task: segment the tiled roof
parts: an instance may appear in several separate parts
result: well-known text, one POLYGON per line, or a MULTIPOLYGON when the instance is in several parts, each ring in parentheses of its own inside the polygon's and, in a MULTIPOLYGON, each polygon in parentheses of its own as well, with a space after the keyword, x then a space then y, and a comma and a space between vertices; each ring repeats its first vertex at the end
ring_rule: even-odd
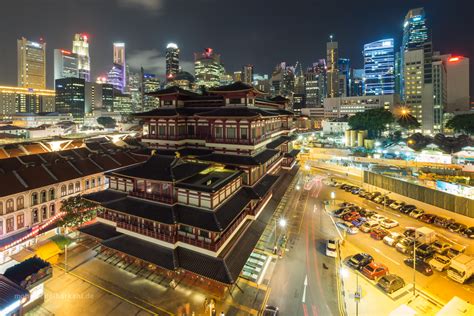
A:
POLYGON ((111 202, 115 200, 121 199, 126 197, 127 193, 110 189, 106 189, 108 190, 105 190, 93 193, 87 195, 83 195, 84 198, 91 201, 100 203, 111 202))
POLYGON ((266 162, 276 155, 280 153, 280 151, 272 149, 268 149, 254 156, 239 155, 221 154, 215 153, 205 156, 200 157, 200 160, 220 163, 232 165, 258 165, 262 164, 266 162))
POLYGON ((266 145, 267 148, 274 149, 288 141, 287 137, 281 136, 266 145))
POLYGON ((267 194, 267 193, 273 186, 279 178, 279 176, 277 175, 266 175, 256 184, 252 187, 252 190, 261 198, 267 194))
POLYGON ((173 207, 147 200, 130 197, 125 198, 102 204, 106 208, 142 218, 151 220, 167 224, 174 224, 175 222, 173 207))
POLYGON ((84 226, 78 229, 81 232, 98 239, 105 240, 116 237, 122 235, 121 233, 117 232, 115 227, 110 225, 103 224, 103 223, 98 222, 85 226, 84 226))

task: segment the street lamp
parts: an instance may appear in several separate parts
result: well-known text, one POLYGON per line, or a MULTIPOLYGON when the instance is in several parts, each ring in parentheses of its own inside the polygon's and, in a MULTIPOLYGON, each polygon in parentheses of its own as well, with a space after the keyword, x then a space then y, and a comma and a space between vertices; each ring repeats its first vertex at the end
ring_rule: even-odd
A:
POLYGON ((277 240, 278 242, 277 233, 277 223, 278 221, 278 225, 282 228, 281 229, 285 228, 285 227, 287 223, 286 219, 282 218, 281 218, 277 220, 276 218, 275 223, 275 237, 274 250, 276 253, 277 247, 277 240))
POLYGON ((334 191, 331 191, 330 196, 333 203, 334 204, 335 203, 335 199, 336 195, 334 191))

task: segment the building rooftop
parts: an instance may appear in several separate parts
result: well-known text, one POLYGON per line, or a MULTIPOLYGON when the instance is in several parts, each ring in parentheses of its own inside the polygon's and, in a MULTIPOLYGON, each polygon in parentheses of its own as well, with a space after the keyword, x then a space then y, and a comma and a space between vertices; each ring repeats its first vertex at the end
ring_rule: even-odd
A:
POLYGON ((178 183, 177 186, 178 187, 190 189, 195 189, 200 191, 211 192, 216 192, 230 182, 239 176, 244 172, 240 171, 230 170, 227 169, 209 168, 197 174, 178 183))

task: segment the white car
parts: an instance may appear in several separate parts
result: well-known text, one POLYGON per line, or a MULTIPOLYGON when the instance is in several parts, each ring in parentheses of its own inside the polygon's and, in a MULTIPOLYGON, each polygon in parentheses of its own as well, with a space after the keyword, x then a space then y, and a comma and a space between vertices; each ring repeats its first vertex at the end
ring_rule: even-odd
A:
POLYGON ((393 247, 394 246, 404 237, 402 234, 395 232, 391 232, 391 233, 383 238, 383 242, 388 245, 393 247))
POLYGON ((360 226, 360 230, 363 232, 368 233, 373 229, 379 226, 379 223, 376 221, 371 220, 366 222, 360 226))
POLYGON ((388 218, 386 218, 380 222, 380 225, 385 228, 388 229, 398 226, 400 224, 396 221, 388 218))
POLYGON ((435 254, 432 259, 428 262, 431 267, 436 270, 441 272, 448 268, 451 262, 451 260, 449 257, 439 254, 435 254))
POLYGON ((386 217, 382 215, 378 214, 375 214, 371 216, 371 220, 373 220, 379 222, 379 223, 385 219, 386 219, 386 217))
POLYGON ((326 249, 326 254, 327 256, 336 258, 337 256, 337 242, 334 240, 327 240, 326 249))
POLYGON ((338 227, 341 229, 345 230, 348 234, 355 234, 359 231, 358 228, 351 224, 346 222, 337 222, 336 225, 338 227))

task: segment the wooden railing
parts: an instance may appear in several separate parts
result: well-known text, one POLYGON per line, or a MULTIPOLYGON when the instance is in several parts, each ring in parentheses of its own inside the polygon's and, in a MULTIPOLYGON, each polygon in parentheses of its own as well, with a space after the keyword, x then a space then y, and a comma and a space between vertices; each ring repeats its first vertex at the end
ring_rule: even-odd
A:
POLYGON ((150 200, 162 202, 170 204, 173 204, 175 201, 176 200, 172 197, 159 195, 151 193, 135 191, 131 191, 130 194, 132 196, 150 200))

